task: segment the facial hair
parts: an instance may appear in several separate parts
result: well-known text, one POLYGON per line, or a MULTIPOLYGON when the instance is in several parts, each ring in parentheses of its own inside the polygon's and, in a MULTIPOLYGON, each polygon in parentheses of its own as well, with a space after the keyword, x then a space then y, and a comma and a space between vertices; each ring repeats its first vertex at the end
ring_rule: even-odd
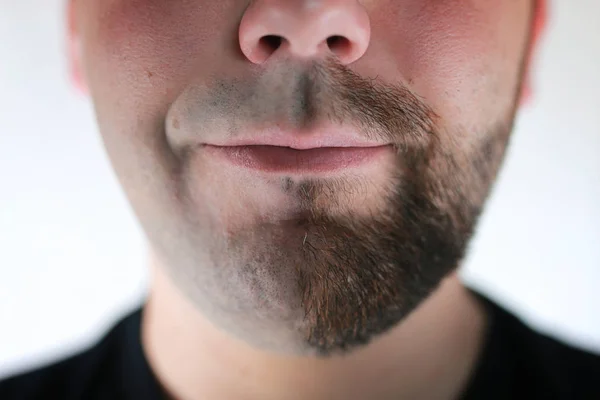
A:
MULTIPOLYGON (((444 129, 433 109, 406 86, 365 79, 332 58, 302 66, 282 62, 268 72, 243 82, 217 78, 208 90, 189 94, 186 111, 179 118, 188 125, 187 132, 225 132, 233 138, 246 126, 278 125, 305 129, 324 121, 336 124, 352 124, 367 138, 392 143, 396 156, 384 186, 378 187, 379 205, 363 214, 347 207, 348 200, 361 195, 361 188, 370 187, 366 177, 317 178, 281 177, 281 187, 296 203, 294 216, 278 223, 259 223, 231 233, 221 241, 215 232, 208 232, 206 238, 218 276, 208 271, 194 272, 198 275, 211 275, 211 284, 200 283, 205 294, 197 296, 199 305, 212 301, 213 315, 228 314, 257 320, 281 321, 300 333, 305 347, 315 354, 326 356, 360 347, 399 323, 412 311, 459 265, 505 153, 516 107, 506 112, 475 142, 468 147, 452 138, 461 135, 444 129), (272 311, 282 303, 290 312, 272 311), (292 317, 299 309, 302 315, 301 322, 292 317), (216 304, 223 291, 227 300, 216 304)), ((187 198, 191 209, 200 202, 184 186, 182 198, 187 198)), ((191 181, 189 164, 182 172, 183 182, 191 181)), ((187 293, 199 293, 193 288, 188 288, 187 293)), ((237 336, 245 336, 240 328, 237 336)))

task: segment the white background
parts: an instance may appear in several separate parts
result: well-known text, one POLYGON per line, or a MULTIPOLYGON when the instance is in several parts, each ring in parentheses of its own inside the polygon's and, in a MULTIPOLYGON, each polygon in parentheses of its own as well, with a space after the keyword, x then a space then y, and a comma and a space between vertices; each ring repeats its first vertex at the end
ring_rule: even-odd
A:
MULTIPOLYGON (((97 339, 120 315, 142 301, 146 284, 144 239, 104 155, 89 102, 69 88, 64 43, 63 0, 0 0, 0 375, 11 373, 82 348, 97 339)), ((521 113, 505 167, 471 248, 471 254, 462 272, 466 282, 484 291, 538 329, 578 346, 600 352, 600 23, 600 2, 596 0, 564 0, 552 2, 550 29, 536 63, 535 102, 521 113)))

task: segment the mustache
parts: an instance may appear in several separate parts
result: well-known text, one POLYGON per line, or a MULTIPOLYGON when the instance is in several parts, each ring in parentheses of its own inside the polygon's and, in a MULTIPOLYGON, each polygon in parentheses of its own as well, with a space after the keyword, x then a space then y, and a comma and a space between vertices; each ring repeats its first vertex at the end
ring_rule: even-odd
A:
POLYGON ((368 139, 394 144, 400 152, 413 156, 424 151, 436 136, 435 122, 437 117, 431 107, 402 83, 386 83, 377 78, 363 78, 333 57, 323 60, 304 63, 280 61, 266 69, 255 71, 250 78, 240 79, 216 77, 209 86, 191 88, 183 99, 183 106, 179 110, 189 132, 225 132, 232 139, 247 126, 257 130, 271 128, 275 125, 284 130, 304 131, 323 123, 332 123, 355 128, 368 139))

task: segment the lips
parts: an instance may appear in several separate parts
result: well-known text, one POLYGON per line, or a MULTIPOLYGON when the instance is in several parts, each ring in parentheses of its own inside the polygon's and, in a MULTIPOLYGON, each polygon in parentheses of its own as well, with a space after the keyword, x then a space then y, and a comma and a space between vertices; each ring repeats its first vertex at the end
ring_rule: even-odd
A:
POLYGON ((391 146, 349 147, 320 147, 300 150, 288 147, 268 145, 214 146, 216 145, 205 145, 204 150, 209 154, 223 159, 237 166, 272 173, 319 173, 339 171, 357 167, 374 160, 391 150, 391 146))

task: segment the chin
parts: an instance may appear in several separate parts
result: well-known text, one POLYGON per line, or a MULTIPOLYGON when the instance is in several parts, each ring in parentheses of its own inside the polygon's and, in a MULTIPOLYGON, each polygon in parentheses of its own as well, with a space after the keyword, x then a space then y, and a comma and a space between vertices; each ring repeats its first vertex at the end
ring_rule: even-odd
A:
POLYGON ((196 228, 206 233, 202 245, 181 249, 186 258, 170 264, 178 267, 172 273, 194 305, 216 325, 244 342, 269 351, 289 354, 327 356, 346 353, 363 346, 394 327, 418 306, 457 265, 463 254, 465 242, 458 239, 451 220, 423 198, 406 200, 407 189, 389 190, 385 199, 376 198, 372 212, 361 214, 352 211, 351 203, 345 201, 351 193, 326 181, 302 181, 303 189, 296 188, 305 197, 297 198, 295 213, 289 213, 287 219, 267 220, 247 217, 246 224, 215 227, 216 222, 196 228), (200 267, 194 261, 202 258, 206 260, 200 267))

